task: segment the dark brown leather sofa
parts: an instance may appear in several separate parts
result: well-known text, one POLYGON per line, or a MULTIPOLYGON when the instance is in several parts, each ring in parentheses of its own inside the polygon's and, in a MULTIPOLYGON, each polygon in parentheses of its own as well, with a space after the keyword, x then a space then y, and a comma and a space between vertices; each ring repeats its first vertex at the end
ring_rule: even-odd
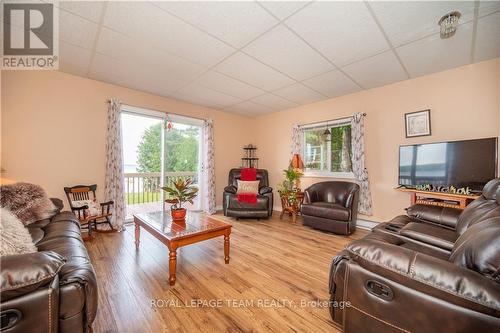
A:
POLYGON ((81 237, 80 226, 74 214, 70 212, 57 213, 53 218, 37 222, 29 226, 30 232, 36 243, 39 252, 30 254, 6 256, 1 258, 0 293, 1 331, 6 333, 43 332, 67 332, 74 333, 91 331, 92 323, 95 319, 97 308, 97 290, 96 275, 81 237))
POLYGON ((259 180, 259 193, 257 196, 257 203, 255 204, 247 203, 238 201, 236 193, 237 191, 237 180, 239 180, 241 176, 241 169, 230 169, 228 180, 228 186, 224 187, 223 200, 223 215, 238 218, 268 218, 272 215, 273 207, 273 189, 269 186, 268 171, 263 169, 258 169, 256 180, 259 180))
POLYGON ((301 208, 301 212, 303 219, 303 225, 309 226, 318 229, 344 235, 348 235, 354 232, 356 228, 356 224, 359 195, 359 185, 351 182, 335 181, 328 181, 314 184, 306 189, 304 202, 301 208))
POLYGON ((434 207, 413 206, 408 209, 408 216, 398 217, 390 222, 379 226, 371 234, 350 244, 334 258, 330 273, 331 313, 333 320, 348 332, 491 332, 500 330, 500 181, 496 179, 485 186, 482 197, 474 201, 462 212, 434 207), (408 225, 410 233, 403 231, 408 225), (390 230, 391 225, 399 226, 390 230))

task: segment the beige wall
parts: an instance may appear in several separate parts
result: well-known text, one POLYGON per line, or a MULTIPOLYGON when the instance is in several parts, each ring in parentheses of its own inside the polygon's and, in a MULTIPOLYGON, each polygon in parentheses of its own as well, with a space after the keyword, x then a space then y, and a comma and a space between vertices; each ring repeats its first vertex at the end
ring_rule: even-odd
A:
MULTIPOLYGON (((261 160, 260 166, 269 170, 273 188, 282 179, 282 169, 287 167, 290 156, 291 127, 293 123, 307 123, 337 118, 351 115, 357 112, 367 112, 365 123, 366 164, 369 172, 373 198, 373 216, 364 218, 376 221, 383 221, 403 212, 409 201, 408 195, 396 191, 398 168, 398 145, 438 141, 499 136, 500 131, 499 82, 500 78, 499 73, 500 59, 493 60, 450 70, 336 98, 267 115, 257 118, 255 137, 261 160), (404 127, 404 113, 431 108, 432 136, 406 139, 404 127)), ((321 179, 308 179, 302 181, 304 187, 321 179)))
POLYGON ((217 204, 222 202, 222 191, 226 183, 229 169, 239 165, 243 147, 250 135, 249 118, 222 112, 169 99, 121 87, 58 72, 40 71, 3 71, 2 76, 1 105, 2 109, 2 149, 1 153, 2 165, 7 171, 2 174, 2 178, 36 183, 42 185, 48 192, 50 196, 64 197, 63 187, 81 183, 98 183, 102 192, 104 185, 105 163, 105 143, 107 98, 115 97, 128 104, 191 116, 210 118, 214 119, 217 204))

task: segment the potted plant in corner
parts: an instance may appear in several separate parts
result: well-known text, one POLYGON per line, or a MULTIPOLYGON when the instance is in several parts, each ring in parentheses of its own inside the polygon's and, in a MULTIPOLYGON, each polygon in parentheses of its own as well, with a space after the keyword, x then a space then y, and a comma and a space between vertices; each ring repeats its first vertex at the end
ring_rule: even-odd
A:
POLYGON ((165 202, 172 204, 171 209, 171 213, 173 221, 184 221, 186 214, 186 209, 182 207, 183 203, 188 202, 192 204, 194 199, 198 193, 198 188, 192 185, 192 178, 181 179, 183 178, 179 178, 174 181, 172 186, 166 186, 161 188, 167 193, 168 197, 165 202))

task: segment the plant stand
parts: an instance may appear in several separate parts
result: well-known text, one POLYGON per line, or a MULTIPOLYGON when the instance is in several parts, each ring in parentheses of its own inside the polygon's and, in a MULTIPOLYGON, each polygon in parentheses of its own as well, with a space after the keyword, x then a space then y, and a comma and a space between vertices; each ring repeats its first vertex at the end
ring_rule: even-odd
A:
POLYGON ((281 194, 280 192, 280 196, 282 207, 282 211, 280 217, 281 220, 286 212, 292 218, 293 223, 296 223, 296 217, 300 214, 301 206, 303 202, 304 198, 304 192, 299 191, 294 193, 295 199, 291 198, 292 194, 281 194))

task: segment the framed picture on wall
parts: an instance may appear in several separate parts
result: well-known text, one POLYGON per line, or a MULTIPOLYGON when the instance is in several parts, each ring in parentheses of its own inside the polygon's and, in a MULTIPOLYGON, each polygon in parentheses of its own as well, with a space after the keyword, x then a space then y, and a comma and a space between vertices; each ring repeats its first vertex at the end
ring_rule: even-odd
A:
POLYGON ((416 137, 423 136, 427 136, 431 135, 431 130, 430 109, 415 112, 405 113, 405 122, 406 138, 416 137))

